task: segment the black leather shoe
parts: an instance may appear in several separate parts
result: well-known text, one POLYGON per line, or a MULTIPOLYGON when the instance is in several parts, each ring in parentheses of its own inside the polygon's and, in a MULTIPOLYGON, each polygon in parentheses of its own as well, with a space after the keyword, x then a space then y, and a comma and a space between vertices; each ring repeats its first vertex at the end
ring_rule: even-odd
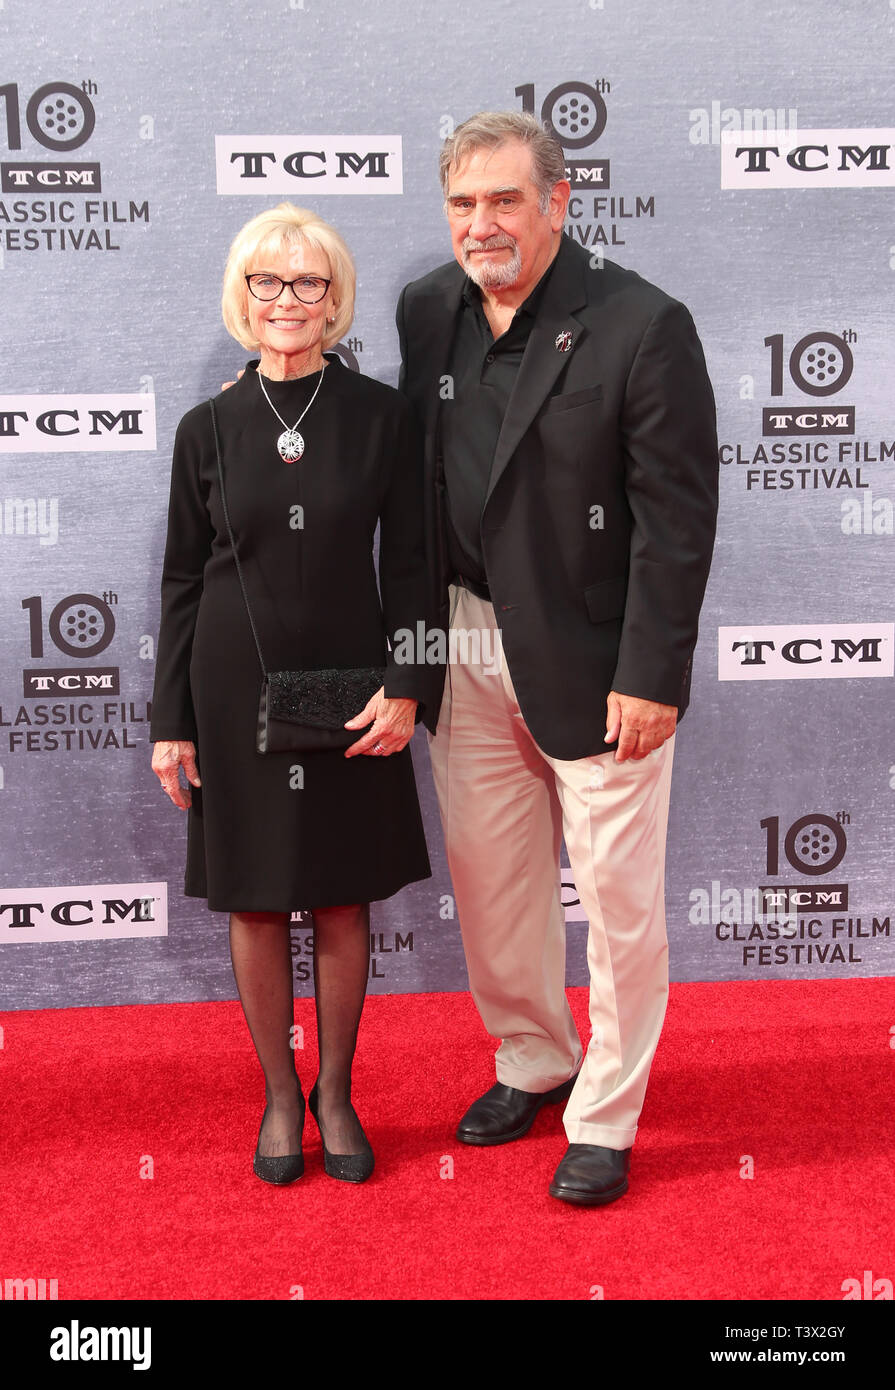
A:
POLYGON ((544 1104, 556 1104, 568 1098, 577 1079, 577 1074, 559 1086, 546 1092, 533 1093, 508 1086, 498 1082, 473 1103, 461 1120, 455 1136, 464 1143, 481 1146, 492 1146, 509 1142, 527 1133, 544 1104))
POLYGON ((361 1151, 348 1154, 332 1153, 327 1149, 318 1117, 318 1097, 316 1082, 307 1100, 320 1134, 324 1160, 324 1170, 327 1175, 338 1180, 359 1183, 366 1181, 371 1175, 374 1169, 374 1156, 372 1148, 364 1135, 364 1146, 361 1151))
MULTIPOLYGON (((286 1185, 295 1181, 304 1174, 304 1160, 301 1148, 301 1132, 304 1126, 305 1108, 303 1103, 301 1127, 299 1139, 299 1150, 297 1154, 264 1156, 259 1153, 257 1145, 253 1161, 253 1173, 263 1181, 277 1185, 286 1185)), ((262 1128, 265 1120, 262 1116, 262 1128)))
POLYGON ((571 1203, 590 1206, 607 1204, 622 1196, 627 1190, 631 1149, 620 1151, 601 1146, 581 1143, 571 1143, 557 1169, 549 1188, 550 1195, 571 1203))

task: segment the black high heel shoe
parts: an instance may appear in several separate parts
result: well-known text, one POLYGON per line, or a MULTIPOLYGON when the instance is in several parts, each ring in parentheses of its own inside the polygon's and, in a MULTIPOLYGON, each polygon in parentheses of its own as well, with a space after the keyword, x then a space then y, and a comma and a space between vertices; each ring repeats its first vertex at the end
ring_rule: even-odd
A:
POLYGON ((367 1180, 374 1171, 374 1155, 370 1145, 364 1135, 364 1147, 360 1152, 347 1154, 333 1154, 328 1151, 318 1117, 318 1103, 317 1086, 316 1082, 308 1098, 308 1105, 319 1130, 323 1151, 325 1173, 329 1176, 343 1181, 359 1183, 367 1180))
MULTIPOLYGON (((304 1174, 304 1159, 301 1148, 306 1106, 302 1097, 302 1116, 299 1134, 299 1150, 297 1154, 264 1156, 259 1153, 257 1144, 253 1162, 253 1171, 257 1177, 266 1182, 278 1185, 286 1185, 293 1182, 304 1174)), ((266 1105, 261 1124, 262 1129, 267 1110, 266 1105)), ((258 1143, 260 1144, 260 1127, 258 1143)))

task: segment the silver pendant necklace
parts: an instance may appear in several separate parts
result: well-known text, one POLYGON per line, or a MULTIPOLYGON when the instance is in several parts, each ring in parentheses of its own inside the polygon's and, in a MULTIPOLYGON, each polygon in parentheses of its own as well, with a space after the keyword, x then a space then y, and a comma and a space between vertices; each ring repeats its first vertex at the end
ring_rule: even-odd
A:
POLYGON ((277 441, 278 452, 285 463, 291 463, 301 459, 305 449, 304 440, 298 428, 314 401, 322 384, 324 369, 320 368, 320 379, 307 405, 295 425, 290 428, 274 406, 266 390, 261 372, 256 373, 265 399, 284 428, 277 441))

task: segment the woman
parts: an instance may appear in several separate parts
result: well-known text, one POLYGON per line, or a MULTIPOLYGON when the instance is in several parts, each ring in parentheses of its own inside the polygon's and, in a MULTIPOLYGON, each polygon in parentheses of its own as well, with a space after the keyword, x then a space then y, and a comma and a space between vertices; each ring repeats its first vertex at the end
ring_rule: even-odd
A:
POLYGON ((370 903, 430 874, 408 744, 425 687, 423 666, 394 663, 385 638, 425 617, 421 479, 417 439, 407 404, 395 390, 345 367, 329 348, 346 333, 353 319, 355 270, 342 237, 315 215, 285 203, 252 219, 235 238, 225 270, 221 311, 230 334, 261 357, 214 401, 226 505, 246 588, 243 596, 223 509, 211 410, 207 401, 188 412, 179 425, 174 450, 152 723, 153 768, 174 805, 189 810, 185 893, 207 898, 209 909, 228 912, 231 955, 238 991, 264 1076, 266 1100, 253 1166, 262 1180, 287 1184, 301 1175, 305 1101, 294 1063, 290 913, 301 908, 312 912, 319 1074, 308 1101, 320 1131, 328 1175, 363 1182, 373 1170, 373 1154, 351 1101, 351 1067, 368 976, 370 903), (247 602, 267 670, 386 667, 384 686, 345 724, 359 735, 346 750, 259 754, 255 745, 262 672, 247 602), (371 553, 377 521, 380 526, 380 601, 371 553))

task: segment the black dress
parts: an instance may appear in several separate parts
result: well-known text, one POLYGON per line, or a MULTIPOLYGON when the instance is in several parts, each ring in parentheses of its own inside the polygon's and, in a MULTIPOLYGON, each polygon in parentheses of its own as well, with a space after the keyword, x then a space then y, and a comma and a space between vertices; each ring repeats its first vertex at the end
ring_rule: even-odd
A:
MULTIPOLYGON (((201 781, 189 813, 185 894, 205 898, 213 911, 289 911, 382 899, 430 873, 409 747, 397 755, 344 757, 344 752, 257 754, 254 741, 262 674, 222 511, 210 410, 206 401, 183 416, 175 438, 150 739, 194 741, 201 781)), ((268 670, 387 665, 385 695, 422 699, 428 683, 420 666, 393 663, 385 638, 426 620, 420 441, 406 401, 392 388, 346 368, 331 354, 317 396, 300 427, 306 448, 299 462, 284 464, 275 444, 283 428, 263 396, 254 361, 238 383, 215 398, 228 508, 263 654, 268 670), (372 557, 377 520, 380 524, 380 600, 372 557)), ((318 375, 282 382, 264 380, 270 398, 289 426, 294 425, 321 379, 318 375)))

